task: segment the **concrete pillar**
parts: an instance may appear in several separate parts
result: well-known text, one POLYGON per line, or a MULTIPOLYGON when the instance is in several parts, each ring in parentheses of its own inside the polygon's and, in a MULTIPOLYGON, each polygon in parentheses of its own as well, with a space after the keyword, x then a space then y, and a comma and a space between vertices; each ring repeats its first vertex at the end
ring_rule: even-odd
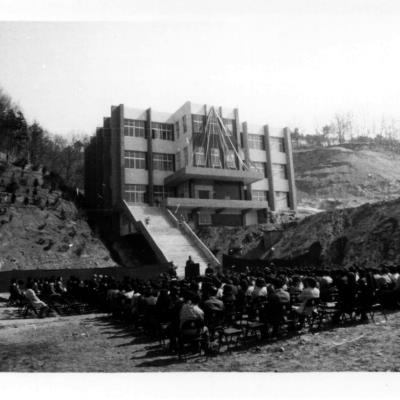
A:
MULTIPOLYGON (((236 141, 236 150, 239 154, 240 144, 240 126, 239 113, 237 108, 234 109, 235 123, 235 132, 232 132, 233 135, 235 135, 236 141)), ((237 156, 236 157, 236 163, 239 169, 242 167, 237 156)))
MULTIPOLYGON (((249 154, 248 135, 248 129, 247 122, 243 122, 242 127, 243 142, 244 152, 245 161, 248 166, 249 164, 250 158, 249 154)), ((251 184, 247 184, 249 185, 246 185, 247 193, 247 200, 252 200, 251 184)))
POLYGON ((267 168, 268 182, 269 192, 268 190, 269 198, 269 205, 271 210, 274 211, 276 210, 276 202, 275 197, 274 182, 272 166, 272 153, 270 139, 269 129, 268 125, 264 126, 265 148, 267 159, 267 168))
POLYGON ((111 176, 112 198, 112 206, 113 210, 112 217, 112 233, 119 236, 120 230, 120 223, 119 214, 121 207, 121 203, 123 198, 125 181, 124 140, 124 106, 122 105, 111 107, 111 117, 110 121, 111 133, 111 176))
POLYGON ((152 120, 151 113, 151 108, 146 110, 146 122, 147 144, 147 157, 148 179, 148 198, 147 200, 150 206, 154 206, 154 198, 153 175, 153 161, 152 138, 152 133, 151 124, 152 120))
POLYGON ((120 192, 120 197, 122 200, 124 194, 125 180, 125 156, 124 135, 124 106, 122 103, 119 107, 119 127, 120 149, 120 178, 121 176, 120 183, 120 187, 119 194, 120 192))
POLYGON ((111 159, 112 155, 111 150, 111 137, 110 122, 110 118, 104 118, 103 122, 104 140, 103 162, 104 166, 104 171, 103 182, 104 188, 103 193, 105 206, 108 210, 111 206, 111 186, 110 182, 111 168, 111 159))
POLYGON ((189 198, 195 198, 194 184, 193 180, 190 179, 188 182, 189 198))
POLYGON ((239 184, 239 196, 240 200, 248 200, 245 198, 244 191, 244 185, 241 181, 239 184))
POLYGON ((191 103, 189 103, 189 107, 188 110, 185 110, 187 122, 187 130, 185 142, 184 147, 186 147, 187 145, 188 151, 188 166, 194 166, 194 154, 193 156, 194 151, 193 130, 193 123, 192 114, 191 103))
POLYGON ((297 198, 296 193, 295 178, 293 158, 292 150, 291 133, 287 126, 284 130, 284 137, 285 149, 287 165, 287 171, 289 186, 289 208, 295 211, 297 208, 297 198))

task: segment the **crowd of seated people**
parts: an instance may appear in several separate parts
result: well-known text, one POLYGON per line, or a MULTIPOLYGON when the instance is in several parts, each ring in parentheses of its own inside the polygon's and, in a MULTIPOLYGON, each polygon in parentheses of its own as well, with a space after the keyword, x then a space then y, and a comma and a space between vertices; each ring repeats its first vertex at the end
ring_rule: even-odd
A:
POLYGON ((339 323, 344 314, 367 322, 370 309, 374 303, 378 302, 388 309, 398 308, 400 301, 400 266, 382 266, 373 269, 349 268, 351 269, 283 268, 272 266, 240 272, 233 269, 217 274, 211 267, 207 268, 205 275, 192 279, 179 279, 172 273, 163 273, 157 279, 143 280, 129 277, 119 280, 107 275, 95 275, 90 279, 85 280, 72 276, 65 283, 61 277, 56 278, 28 279, 25 285, 22 281, 12 280, 10 288, 10 300, 16 303, 27 300, 45 311, 53 304, 68 304, 74 301, 84 302, 144 329, 148 335, 157 336, 162 328, 169 341, 170 348, 174 351, 179 341, 180 333, 189 321, 198 321, 205 344, 219 335, 217 330, 224 326, 238 326, 239 322, 244 320, 260 322, 262 336, 272 338, 279 335, 281 326, 287 321, 294 321, 293 330, 302 329, 307 319, 319 312, 318 304, 333 303, 331 323, 339 323))
POLYGON ((43 316, 51 312, 58 312, 63 306, 74 305, 78 301, 84 301, 87 297, 88 288, 89 284, 89 280, 85 283, 77 278, 71 277, 65 285, 62 277, 29 278, 25 281, 12 279, 9 288, 10 295, 8 301, 9 305, 33 310, 39 316, 43 316))

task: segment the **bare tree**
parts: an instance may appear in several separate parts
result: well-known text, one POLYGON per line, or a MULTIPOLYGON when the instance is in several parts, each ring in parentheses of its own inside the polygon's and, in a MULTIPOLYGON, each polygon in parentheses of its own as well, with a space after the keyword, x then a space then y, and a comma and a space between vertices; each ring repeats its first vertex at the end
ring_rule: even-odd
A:
POLYGON ((353 136, 353 115, 350 113, 346 113, 342 114, 337 114, 334 116, 334 120, 333 125, 338 137, 339 143, 342 144, 346 142, 346 140, 350 140, 353 136))

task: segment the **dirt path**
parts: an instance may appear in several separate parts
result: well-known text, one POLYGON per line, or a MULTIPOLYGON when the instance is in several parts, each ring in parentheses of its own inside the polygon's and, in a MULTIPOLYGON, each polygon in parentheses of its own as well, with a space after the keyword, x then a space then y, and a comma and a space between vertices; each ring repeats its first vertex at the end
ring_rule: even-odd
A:
POLYGON ((352 326, 339 328, 314 334, 306 334, 271 344, 254 345, 249 348, 221 354, 213 358, 200 357, 190 358, 186 363, 178 362, 177 356, 166 353, 157 343, 144 337, 135 337, 131 328, 115 323, 103 314, 98 314, 42 319, 14 319, 0 320, 0 371, 77 372, 128 372, 151 371, 266 371, 286 372, 317 371, 400 371, 400 313, 390 314, 388 323, 352 326))

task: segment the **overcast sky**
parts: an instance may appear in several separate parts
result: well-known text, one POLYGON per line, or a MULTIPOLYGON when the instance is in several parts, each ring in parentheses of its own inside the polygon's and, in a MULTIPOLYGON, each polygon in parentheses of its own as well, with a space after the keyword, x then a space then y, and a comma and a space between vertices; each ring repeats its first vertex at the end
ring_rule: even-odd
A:
POLYGON ((73 131, 91 134, 109 112, 110 105, 123 103, 129 106, 172 112, 187 100, 230 107, 238 107, 241 120, 278 126, 298 127, 310 131, 330 121, 335 113, 351 111, 360 119, 380 119, 383 114, 400 119, 400 2, 359 0, 329 1, 276 1, 174 0, 129 2, 120 0, 106 1, 58 1, 56 9, 50 0, 35 1, 35 8, 23 7, 11 0, 3 0, 1 18, 26 21, 0 23, 0 86, 17 101, 30 121, 35 119, 51 132, 67 135, 73 131), (27 22, 44 19, 51 22, 27 22))

